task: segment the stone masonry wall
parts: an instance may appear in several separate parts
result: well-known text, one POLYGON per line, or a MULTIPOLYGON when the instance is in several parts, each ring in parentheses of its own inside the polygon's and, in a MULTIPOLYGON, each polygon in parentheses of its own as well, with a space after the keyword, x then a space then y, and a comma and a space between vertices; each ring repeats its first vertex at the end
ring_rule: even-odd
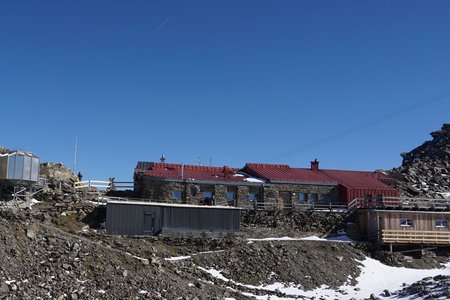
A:
POLYGON ((338 195, 337 186, 331 185, 282 184, 272 184, 262 187, 257 185, 253 186, 217 184, 200 184, 193 182, 173 182, 157 180, 143 177, 135 179, 139 182, 136 186, 140 186, 141 189, 138 195, 143 198, 158 200, 171 201, 177 203, 202 204, 205 197, 204 192, 214 196, 216 205, 231 205, 246 208, 264 207, 267 208, 283 208, 286 204, 280 194, 283 192, 289 192, 290 202, 289 206, 299 207, 306 203, 299 201, 298 195, 301 193, 316 194, 318 198, 320 194, 327 195, 327 202, 331 201, 335 202, 339 200, 338 195), (181 192, 181 200, 175 200, 172 198, 175 190, 181 192), (227 192, 234 192, 234 199, 227 199, 227 192), (249 193, 255 194, 255 201, 249 200, 249 193))

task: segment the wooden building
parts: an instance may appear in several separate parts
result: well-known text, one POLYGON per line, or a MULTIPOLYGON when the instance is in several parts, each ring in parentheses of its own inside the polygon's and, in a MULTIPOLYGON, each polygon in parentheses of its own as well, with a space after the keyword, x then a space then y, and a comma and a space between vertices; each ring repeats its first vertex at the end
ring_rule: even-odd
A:
MULTIPOLYGON (((384 244, 399 244, 446 245, 450 245, 450 232, 449 228, 450 218, 450 211, 446 210, 407 210, 400 208, 397 210, 373 208, 362 208, 358 210, 358 220, 361 234, 366 237, 368 241, 377 242, 384 244)), ((430 199, 430 208, 432 201, 430 199)))

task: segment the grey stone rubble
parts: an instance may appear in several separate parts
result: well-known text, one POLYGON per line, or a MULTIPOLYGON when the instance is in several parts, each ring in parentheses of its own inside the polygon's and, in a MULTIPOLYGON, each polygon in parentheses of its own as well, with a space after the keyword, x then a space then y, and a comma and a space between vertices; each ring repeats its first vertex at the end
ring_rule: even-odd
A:
POLYGON ((46 187, 43 192, 37 195, 38 200, 50 201, 59 202, 77 202, 81 200, 76 193, 74 188, 77 178, 73 172, 69 169, 65 167, 62 163, 43 163, 40 167, 40 176, 45 179, 46 183, 46 187))
POLYGON ((9 152, 9 149, 3 146, 0 146, 0 154, 6 153, 9 152))
MULTIPOLYGON (((98 225, 102 220, 102 212, 83 194, 77 193, 73 188, 76 178, 72 172, 61 164, 42 164, 41 173, 49 185, 42 193, 35 197, 42 202, 24 210, 0 209, 0 299, 230 299, 251 299, 242 292, 260 295, 288 296, 278 291, 264 291, 254 287, 280 282, 291 283, 305 289, 312 289, 325 284, 336 288, 359 275, 359 261, 366 255, 379 259, 390 265, 412 268, 435 268, 449 259, 447 251, 438 252, 424 251, 419 257, 408 257, 400 253, 391 254, 364 243, 325 243, 314 241, 256 241, 249 243, 248 238, 280 237, 284 236, 297 237, 315 235, 326 235, 353 228, 355 220, 352 216, 327 212, 244 212, 241 220, 242 234, 233 236, 211 237, 206 236, 190 237, 179 236, 137 237, 108 236, 98 225), (200 268, 218 270, 229 282, 214 277, 200 268), (179 260, 165 260, 177 256, 187 256, 179 260)), ((402 166, 394 171, 403 194, 438 197, 450 186, 445 174, 449 174, 448 151, 450 125, 444 125, 441 131, 433 134, 434 139, 406 154, 402 166), (427 183, 428 189, 418 185, 421 181, 427 183)), ((449 297, 448 277, 439 276, 432 278, 426 278, 399 291, 386 291, 381 295, 366 295, 370 300, 396 294, 402 297, 419 296, 424 298, 449 297)), ((355 232, 351 237, 359 239, 355 232)))
POLYGON ((433 139, 424 143, 418 147, 409 152, 401 154, 403 158, 402 166, 391 171, 390 174, 397 179, 397 187, 404 196, 431 198, 436 198, 440 199, 445 198, 445 193, 450 193, 450 124, 444 124, 440 130, 430 133, 433 139))
POLYGON ((396 296, 400 298, 404 298, 413 299, 417 298, 424 299, 450 299, 450 276, 439 275, 434 277, 427 277, 410 285, 406 285, 402 290, 393 292, 385 291, 385 296, 396 296))

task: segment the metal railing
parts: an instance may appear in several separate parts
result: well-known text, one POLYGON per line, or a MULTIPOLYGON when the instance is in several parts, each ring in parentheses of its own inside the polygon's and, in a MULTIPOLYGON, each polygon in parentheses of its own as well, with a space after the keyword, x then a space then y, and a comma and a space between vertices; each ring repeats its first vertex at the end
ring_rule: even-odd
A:
POLYGON ((429 231, 407 230, 387 230, 385 229, 381 231, 381 242, 389 244, 450 244, 450 231, 429 231))
POLYGON ((101 190, 107 190, 128 189, 132 189, 134 186, 134 182, 119 181, 111 180, 105 181, 107 180, 86 180, 82 181, 79 181, 75 182, 75 189, 86 189, 95 188, 101 190))
POLYGON ((379 198, 370 199, 362 198, 357 198, 350 202, 348 206, 353 209, 357 208, 388 209, 416 210, 450 210, 450 200, 446 199, 422 198, 396 197, 381 197, 379 198))

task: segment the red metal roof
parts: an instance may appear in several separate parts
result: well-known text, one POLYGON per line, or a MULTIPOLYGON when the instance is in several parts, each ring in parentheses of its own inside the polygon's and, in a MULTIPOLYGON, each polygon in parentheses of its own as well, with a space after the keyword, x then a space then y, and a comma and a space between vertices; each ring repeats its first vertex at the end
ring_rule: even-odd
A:
POLYGON ((148 164, 149 168, 145 170, 136 167, 136 172, 150 177, 165 179, 176 179, 212 181, 237 182, 244 182, 246 177, 241 175, 235 175, 240 170, 237 168, 231 168, 226 166, 222 167, 211 167, 207 166, 185 165, 179 164, 159 163, 153 162, 148 164))
MULTIPOLYGON (((335 170, 320 169, 316 170, 312 170, 309 168, 292 168, 288 165, 280 164, 265 164, 247 163, 241 171, 251 176, 263 179, 269 182, 292 182, 318 184, 339 184, 350 189, 379 189, 397 191, 385 183, 390 178, 387 174, 383 174, 378 172, 335 170)), ((162 163, 151 162, 149 163, 140 163, 135 171, 146 176, 163 179, 193 180, 204 181, 229 182, 241 183, 247 181, 248 176, 237 175, 240 169, 227 167, 216 167, 189 165, 162 163), (139 167, 145 165, 145 169, 139 167)))
POLYGON ((396 190, 380 181, 381 180, 385 181, 389 176, 385 174, 379 174, 379 172, 356 171, 338 170, 328 170, 324 169, 312 170, 309 168, 292 168, 287 165, 257 164, 249 163, 243 169, 243 171, 254 176, 263 178, 271 182, 283 181, 290 182, 320 183, 329 184, 340 184, 348 188, 355 189, 373 189, 396 190))
POLYGON ((251 175, 258 177, 263 178, 272 182, 282 181, 291 182, 323 183, 337 184, 337 180, 330 177, 326 175, 319 171, 314 171, 310 169, 300 168, 292 168, 287 165, 263 164, 256 164, 250 163, 245 165, 243 171, 251 175))
POLYGON ((381 181, 379 176, 378 172, 359 171, 339 170, 328 170, 324 169, 319 171, 330 177, 335 179, 340 184, 348 188, 353 189, 372 189, 395 190, 395 189, 381 181))

